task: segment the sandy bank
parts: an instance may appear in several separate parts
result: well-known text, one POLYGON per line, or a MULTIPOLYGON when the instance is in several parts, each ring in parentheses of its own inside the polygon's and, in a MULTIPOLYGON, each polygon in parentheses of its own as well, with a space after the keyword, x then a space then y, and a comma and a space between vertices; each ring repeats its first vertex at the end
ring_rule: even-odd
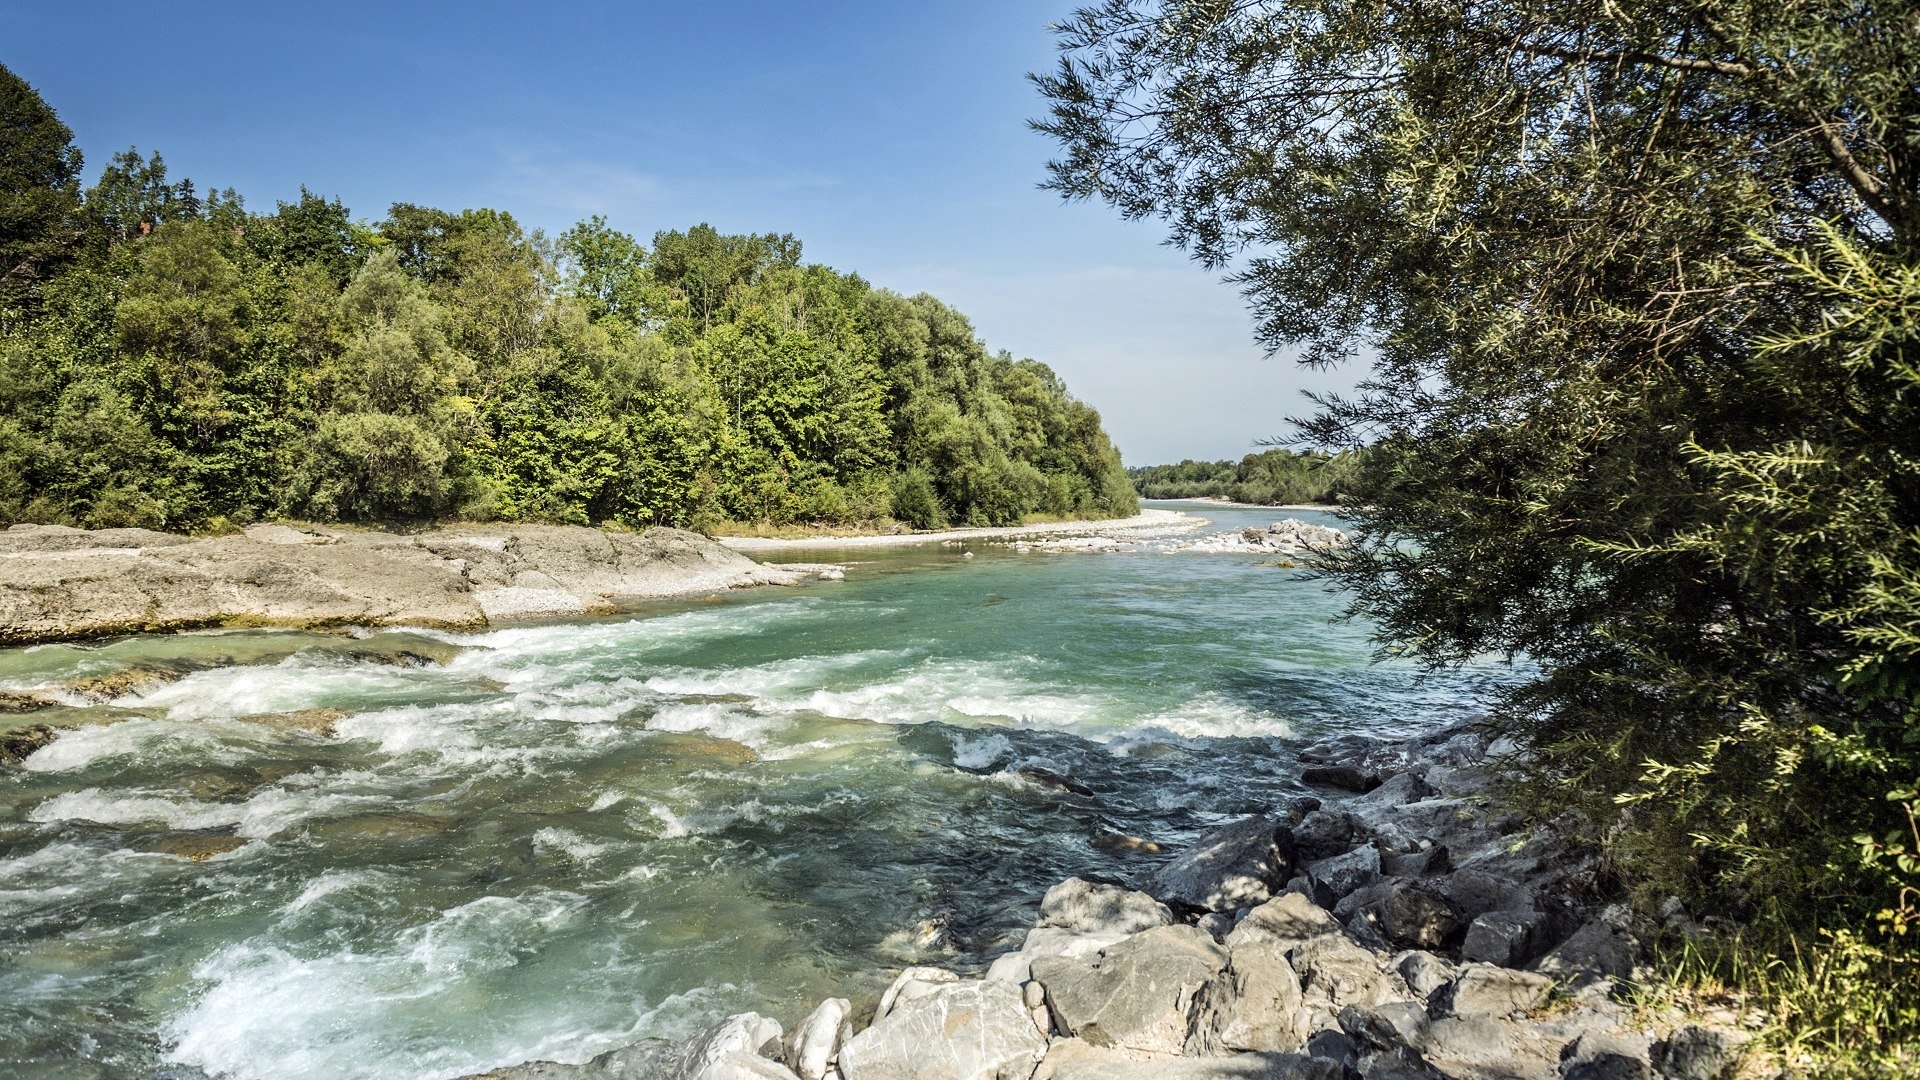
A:
POLYGON ((266 523, 238 535, 194 538, 138 529, 82 530, 56 526, 17 525, 0 533, 0 645, 222 625, 266 625, 311 628, 345 625, 411 625, 468 629, 522 617, 580 615, 609 609, 619 602, 697 594, 765 584, 797 584, 806 572, 763 565, 697 534, 662 527, 634 533, 565 526, 456 526, 409 534, 266 523))
POLYGON ((758 552, 861 547, 884 547, 974 539, 1011 538, 1030 536, 1110 536, 1118 534, 1136 534, 1149 530, 1182 530, 1198 528, 1207 523, 1205 519, 1178 511, 1148 508, 1134 517, 1098 521, 1056 522, 1021 526, 968 528, 912 533, 858 536, 826 536, 789 539, 752 537, 724 537, 718 542, 736 551, 758 552))

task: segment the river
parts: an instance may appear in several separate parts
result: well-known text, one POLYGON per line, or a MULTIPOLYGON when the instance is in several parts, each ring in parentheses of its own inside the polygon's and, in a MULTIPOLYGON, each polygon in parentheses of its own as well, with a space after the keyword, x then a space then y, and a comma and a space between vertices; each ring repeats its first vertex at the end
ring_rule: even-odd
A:
MULTIPOLYGON (((1407 665, 1372 662, 1365 626, 1335 620, 1342 600, 1304 573, 1246 555, 1025 552, 974 540, 964 546, 858 550, 845 581, 646 607, 622 616, 440 636, 466 648, 444 666, 406 667, 353 656, 327 635, 238 630, 0 651, 0 687, 44 685, 152 660, 234 660, 90 710, 113 723, 77 727, 0 776, 0 1074, 56 1077, 443 1078, 540 1057, 575 1062, 642 1037, 681 1038, 727 1013, 756 1008, 788 1022, 825 995, 872 999, 891 970, 917 960, 967 968, 1016 945, 1046 886, 1071 873, 1135 879, 1166 857, 1111 841, 1132 836, 1171 846, 1224 818, 1273 807, 1299 791, 1294 749, 1304 739, 1337 732, 1401 733, 1464 716, 1501 676, 1493 667, 1418 679, 1407 665), (237 718, 324 707, 345 713, 330 737, 237 718), (1021 767, 1071 776, 1091 797, 1023 778, 1021 767), (237 847, 197 862, 176 854, 211 836, 237 847)), ((1318 513, 1189 506, 1223 530, 1318 513)))

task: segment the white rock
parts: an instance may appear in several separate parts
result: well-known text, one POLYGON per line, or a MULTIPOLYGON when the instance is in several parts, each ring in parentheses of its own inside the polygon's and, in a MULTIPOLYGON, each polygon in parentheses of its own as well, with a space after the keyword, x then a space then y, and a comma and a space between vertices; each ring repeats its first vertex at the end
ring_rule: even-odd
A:
POLYGON ((947 970, 933 967, 910 967, 901 972, 883 995, 875 1015, 875 1023, 885 1017, 898 1005, 930 993, 941 985, 959 982, 959 975, 947 970))
POLYGON ((739 1073, 737 1063, 732 1074, 722 1070, 722 1061, 730 1056, 763 1057, 769 1048, 777 1050, 782 1034, 781 1024, 770 1018, 751 1012, 731 1016, 690 1043, 681 1060, 680 1075, 685 1080, 729 1080, 735 1076, 752 1076, 739 1073))
POLYGON ((1029 1076, 1047 1048, 1047 1039, 1036 1027, 1018 987, 1007 983, 963 982, 940 986, 928 995, 896 1005, 889 1014, 849 1041, 841 1050, 837 1064, 845 1080, 994 1080, 1001 1076, 1029 1076))
POLYGON ((788 1042, 785 1063, 803 1080, 822 1080, 840 1047, 851 1034, 850 1023, 851 1003, 845 998, 831 998, 824 1001, 796 1027, 788 1042))

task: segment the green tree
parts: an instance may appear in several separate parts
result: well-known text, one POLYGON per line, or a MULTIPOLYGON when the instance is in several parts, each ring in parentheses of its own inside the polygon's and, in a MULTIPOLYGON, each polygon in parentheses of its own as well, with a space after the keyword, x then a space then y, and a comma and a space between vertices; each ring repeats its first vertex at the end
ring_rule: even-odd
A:
POLYGON ((1911 7, 1805 4, 1194 2, 1113 0, 1065 23, 1060 69, 1038 82, 1054 110, 1041 127, 1062 143, 1052 182, 1066 196, 1106 199, 1130 217, 1162 216, 1176 241, 1213 266, 1235 265, 1266 342, 1323 362, 1371 354, 1371 375, 1354 395, 1328 401, 1306 431, 1330 447, 1369 444, 1352 497, 1360 537, 1336 568, 1392 647, 1439 665, 1490 652, 1528 658, 1541 675, 1504 702, 1503 718, 1531 744, 1543 794, 1587 809, 1648 887, 1693 890, 1724 908, 1762 898, 1790 920, 1852 920, 1884 894, 1855 867, 1853 837, 1903 826, 1881 793, 1920 776, 1916 731, 1920 490, 1911 357, 1920 199, 1920 36, 1911 7), (1618 800, 1644 804, 1622 822, 1618 800))
POLYGON ((36 292, 38 282, 68 255, 80 233, 78 190, 83 156, 72 144, 72 132, 29 84, 0 65, 0 317, 36 292))

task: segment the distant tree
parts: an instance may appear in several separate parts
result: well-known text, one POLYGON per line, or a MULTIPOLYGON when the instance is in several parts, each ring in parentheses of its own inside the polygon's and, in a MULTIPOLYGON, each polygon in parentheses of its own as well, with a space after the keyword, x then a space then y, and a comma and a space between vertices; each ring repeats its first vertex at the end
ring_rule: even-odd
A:
POLYGON ((116 154, 85 198, 85 209, 99 237, 110 246, 147 237, 163 224, 197 217, 202 206, 190 179, 169 183, 167 167, 157 150, 143 160, 134 148, 116 154))

